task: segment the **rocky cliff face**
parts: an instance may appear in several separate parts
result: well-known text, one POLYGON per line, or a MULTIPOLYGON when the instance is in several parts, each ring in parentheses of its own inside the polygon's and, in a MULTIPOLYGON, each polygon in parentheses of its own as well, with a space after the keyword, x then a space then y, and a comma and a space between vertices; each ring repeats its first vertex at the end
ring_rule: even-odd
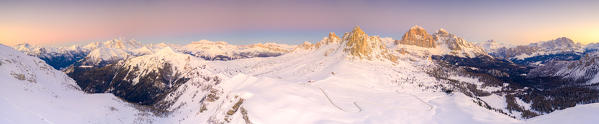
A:
POLYGON ((343 43, 345 46, 344 51, 350 55, 356 58, 372 60, 377 59, 386 59, 394 62, 397 61, 397 57, 389 53, 387 49, 378 36, 368 36, 358 25, 350 32, 345 34, 343 38, 343 43))
POLYGON ((486 51, 481 47, 470 42, 454 34, 450 33, 444 29, 440 29, 432 35, 429 35, 425 30, 418 26, 414 26, 405 34, 403 40, 396 40, 396 45, 392 48, 396 51, 402 54, 409 54, 414 56, 425 57, 429 57, 433 55, 441 56, 448 55, 466 58, 472 58, 480 56, 486 56, 490 57, 486 51))
POLYGON ((409 45, 413 45, 428 48, 434 48, 437 46, 433 37, 424 30, 425 29, 419 26, 412 26, 409 31, 405 33, 403 37, 402 36, 402 40, 396 41, 396 45, 399 44, 409 45))

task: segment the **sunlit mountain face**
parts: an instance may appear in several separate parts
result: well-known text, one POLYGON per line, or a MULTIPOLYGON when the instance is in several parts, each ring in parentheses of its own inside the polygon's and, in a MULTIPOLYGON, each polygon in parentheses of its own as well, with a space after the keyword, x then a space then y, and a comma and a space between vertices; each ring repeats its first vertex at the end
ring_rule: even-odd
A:
POLYGON ((590 1, 353 1, 77 1, 4 1, 0 2, 0 32, 0 123, 64 123, 68 124, 95 123, 219 123, 273 124, 288 123, 488 123, 583 123, 593 123, 599 121, 595 116, 599 109, 599 72, 597 36, 599 16, 594 16, 599 2, 590 1))

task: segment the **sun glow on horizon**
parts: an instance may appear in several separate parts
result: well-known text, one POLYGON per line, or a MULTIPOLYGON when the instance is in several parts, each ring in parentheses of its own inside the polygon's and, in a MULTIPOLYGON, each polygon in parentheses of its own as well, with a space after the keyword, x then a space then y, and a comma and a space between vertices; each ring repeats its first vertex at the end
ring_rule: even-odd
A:
POLYGON ((208 39, 228 41, 237 44, 246 44, 250 41, 279 41, 289 44, 299 44, 307 40, 317 40, 325 36, 327 32, 349 31, 354 25, 361 25, 367 33, 392 37, 398 40, 413 25, 423 25, 430 34, 440 28, 450 29, 449 32, 459 35, 465 39, 473 42, 493 39, 500 42, 519 44, 550 40, 560 37, 568 37, 583 44, 599 42, 599 16, 595 16, 599 9, 599 1, 548 1, 544 0, 518 1, 435 1, 431 2, 415 1, 318 1, 220 1, 216 2, 196 1, 176 2, 168 1, 140 1, 136 2, 112 1, 101 2, 97 1, 82 1, 78 2, 57 0, 50 2, 46 1, 26 2, 16 1, 0 2, 0 25, 0 43, 7 44, 27 43, 39 45, 74 44, 85 42, 109 40, 118 37, 125 37, 146 40, 150 43, 169 41, 185 41, 189 42, 202 39, 208 39))

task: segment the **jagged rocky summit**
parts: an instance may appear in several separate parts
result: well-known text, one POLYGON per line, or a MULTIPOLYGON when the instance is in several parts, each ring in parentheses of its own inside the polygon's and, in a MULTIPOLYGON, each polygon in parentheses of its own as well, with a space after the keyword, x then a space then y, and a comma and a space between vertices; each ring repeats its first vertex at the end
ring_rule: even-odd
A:
POLYGON ((413 45, 428 48, 434 48, 437 46, 433 37, 424 30, 425 29, 417 25, 412 27, 404 35, 401 40, 396 41, 396 45, 399 44, 409 45, 413 45))

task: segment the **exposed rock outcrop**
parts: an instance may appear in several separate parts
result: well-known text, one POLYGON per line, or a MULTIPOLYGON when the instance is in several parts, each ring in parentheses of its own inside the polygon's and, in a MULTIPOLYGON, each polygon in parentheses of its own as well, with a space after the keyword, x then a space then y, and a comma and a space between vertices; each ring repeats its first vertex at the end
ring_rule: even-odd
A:
POLYGON ((307 41, 306 41, 302 44, 298 45, 296 49, 312 49, 314 46, 315 45, 307 41))
POLYGON ((434 48, 437 46, 433 37, 424 30, 425 29, 421 27, 416 25, 416 26, 411 27, 409 31, 405 33, 401 40, 399 40, 395 42, 396 45, 400 44, 409 45, 413 45, 428 48, 434 48))
POLYGON ((350 32, 345 34, 343 38, 343 44, 345 44, 344 51, 350 55, 357 58, 364 59, 372 60, 377 59, 386 59, 394 62, 397 61, 397 57, 389 53, 387 49, 378 36, 368 36, 358 25, 350 32))
POLYGON ((314 45, 316 48, 320 48, 321 46, 333 43, 340 43, 341 41, 339 37, 333 32, 330 32, 328 36, 328 37, 323 38, 322 40, 314 45))

